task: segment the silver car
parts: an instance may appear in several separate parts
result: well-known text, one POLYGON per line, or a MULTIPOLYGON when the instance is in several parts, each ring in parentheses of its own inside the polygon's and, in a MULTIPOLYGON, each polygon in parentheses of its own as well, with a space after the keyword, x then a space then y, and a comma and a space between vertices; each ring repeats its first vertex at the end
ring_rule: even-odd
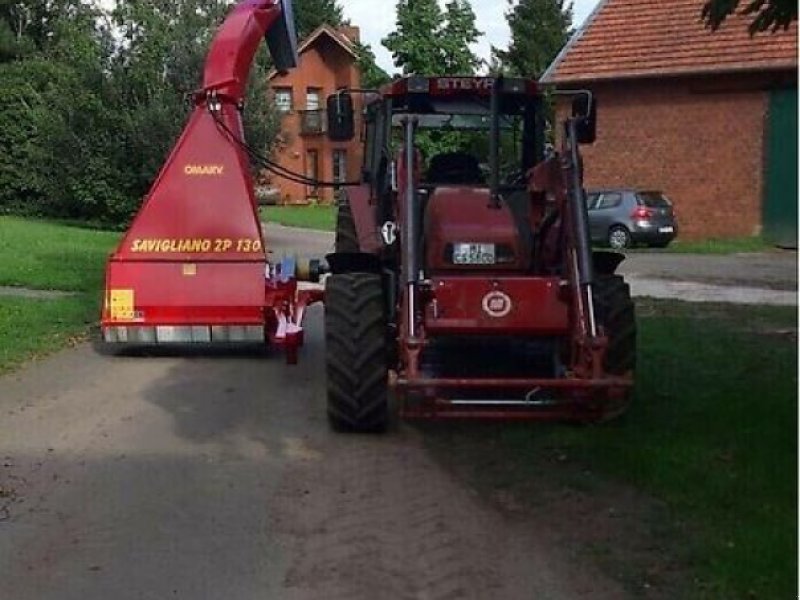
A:
POLYGON ((591 238, 593 243, 609 246, 614 249, 622 249, 638 244, 645 244, 652 247, 665 247, 676 237, 678 229, 672 204, 665 195, 657 191, 642 191, 631 189, 608 189, 587 191, 587 197, 591 238))

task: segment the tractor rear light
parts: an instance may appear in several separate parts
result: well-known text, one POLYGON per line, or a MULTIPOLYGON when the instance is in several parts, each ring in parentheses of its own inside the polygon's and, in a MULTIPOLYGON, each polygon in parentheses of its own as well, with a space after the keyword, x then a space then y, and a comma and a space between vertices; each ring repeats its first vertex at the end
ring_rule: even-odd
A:
POLYGON ((649 221, 653 216, 653 211, 645 206, 638 207, 632 212, 631 217, 634 220, 645 221, 649 221))

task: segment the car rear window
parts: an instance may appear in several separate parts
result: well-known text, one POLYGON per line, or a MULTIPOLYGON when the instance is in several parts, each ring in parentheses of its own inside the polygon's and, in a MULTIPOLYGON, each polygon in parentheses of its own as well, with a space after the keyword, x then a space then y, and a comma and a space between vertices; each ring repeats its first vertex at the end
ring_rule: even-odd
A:
POLYGON ((640 192, 638 195, 644 205, 650 208, 666 208, 671 206, 670 202, 661 192, 640 192))

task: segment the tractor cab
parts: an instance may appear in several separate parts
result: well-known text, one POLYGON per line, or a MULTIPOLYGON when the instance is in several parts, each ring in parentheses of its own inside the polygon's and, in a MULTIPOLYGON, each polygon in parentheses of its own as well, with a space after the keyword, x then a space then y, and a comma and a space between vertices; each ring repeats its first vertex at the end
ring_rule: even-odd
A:
POLYGON ((534 241, 531 225, 532 208, 525 174, 543 158, 545 138, 542 99, 535 82, 530 80, 480 77, 411 77, 395 82, 383 91, 381 100, 368 108, 367 128, 374 113, 383 112, 390 128, 384 153, 392 156, 394 190, 403 185, 397 175, 407 172, 410 164, 418 197, 418 220, 425 239, 422 260, 424 268, 433 273, 478 271, 490 269, 505 271, 529 271, 533 265, 534 241), (413 162, 406 161, 405 146, 414 147, 413 162))

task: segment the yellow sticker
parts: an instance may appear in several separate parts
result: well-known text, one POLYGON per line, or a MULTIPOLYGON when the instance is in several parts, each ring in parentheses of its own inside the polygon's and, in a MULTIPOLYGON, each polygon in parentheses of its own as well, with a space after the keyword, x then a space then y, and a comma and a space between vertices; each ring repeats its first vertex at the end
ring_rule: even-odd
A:
POLYGON ((188 263, 183 265, 183 276, 197 276, 197 264, 188 263))
POLYGON ((110 319, 118 321, 130 321, 134 319, 134 290, 130 289, 124 290, 118 289, 116 290, 110 290, 109 297, 109 307, 110 319))

